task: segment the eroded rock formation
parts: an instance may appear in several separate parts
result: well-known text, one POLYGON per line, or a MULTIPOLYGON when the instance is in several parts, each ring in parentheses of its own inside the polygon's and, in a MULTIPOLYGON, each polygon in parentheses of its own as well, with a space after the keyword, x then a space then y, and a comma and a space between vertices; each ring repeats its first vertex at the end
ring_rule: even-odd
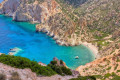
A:
POLYGON ((41 1, 35 0, 6 0, 1 3, 0 12, 2 14, 4 14, 8 16, 12 16, 14 21, 24 21, 36 23, 38 23, 40 24, 36 26, 36 30, 38 31, 47 32, 48 35, 54 37, 52 38, 56 40, 56 44, 57 43, 61 45, 72 46, 79 45, 81 42, 81 37, 84 41, 85 38, 85 41, 90 39, 91 38, 87 37, 88 34, 86 33, 87 29, 85 29, 84 24, 87 21, 79 21, 79 22, 82 27, 81 31, 78 31, 76 28, 76 24, 79 24, 70 19, 61 9, 62 9, 60 5, 60 4, 57 3, 56 0, 39 0, 41 1), (87 35, 86 36, 86 37, 83 36, 87 35), (81 34, 82 33, 84 34, 81 34))

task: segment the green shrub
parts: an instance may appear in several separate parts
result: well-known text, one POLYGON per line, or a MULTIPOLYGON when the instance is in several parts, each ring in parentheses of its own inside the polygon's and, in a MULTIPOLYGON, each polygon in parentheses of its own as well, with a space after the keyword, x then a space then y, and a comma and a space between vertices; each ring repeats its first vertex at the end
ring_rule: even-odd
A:
POLYGON ((93 76, 88 76, 82 77, 84 76, 80 76, 77 78, 69 79, 72 80, 95 80, 97 79, 93 76))
POLYGON ((68 75, 72 75, 72 73, 70 69, 65 67, 61 67, 62 70, 64 74, 68 75))
POLYGON ((108 78, 112 75, 109 73, 108 73, 104 75, 104 79, 108 78))
POLYGON ((51 62, 52 63, 47 65, 52 68, 55 72, 61 75, 65 75, 63 74, 68 75, 72 75, 72 73, 70 69, 65 67, 56 65, 55 61, 51 61, 51 62))
POLYGON ((62 71, 61 67, 56 67, 56 70, 55 71, 60 74, 62 75, 63 71, 62 71))
POLYGON ((106 69, 108 70, 112 69, 111 68, 111 66, 106 69))
POLYGON ((52 61, 50 62, 52 65, 56 65, 57 63, 57 61, 52 61))
POLYGON ((115 71, 117 69, 118 65, 117 63, 114 69, 115 71))
POLYGON ((56 74, 48 65, 47 67, 39 65, 38 63, 34 61, 30 61, 29 59, 17 56, 4 55, 4 54, 0 56, 0 62, 4 64, 10 65, 10 66, 22 69, 26 68, 30 68, 31 70, 39 75, 51 76, 52 75, 56 74))
POLYGON ((117 72, 120 72, 120 70, 117 70, 117 72))
POLYGON ((64 61, 60 60, 60 64, 63 64, 63 62, 64 61))
POLYGON ((110 80, 120 80, 120 76, 116 75, 113 71, 112 75, 113 79, 110 80))

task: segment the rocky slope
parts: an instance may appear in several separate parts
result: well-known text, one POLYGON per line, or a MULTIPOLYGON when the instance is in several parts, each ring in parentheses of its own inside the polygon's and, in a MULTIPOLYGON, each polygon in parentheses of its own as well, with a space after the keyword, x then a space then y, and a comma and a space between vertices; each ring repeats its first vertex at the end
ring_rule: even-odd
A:
POLYGON ((13 18, 13 20, 18 21, 27 21, 40 23, 44 23, 48 17, 60 12, 59 5, 53 0, 4 0, 2 3, 0 11, 1 14, 6 14, 4 15, 12 16, 13 18))
POLYGON ((28 21, 32 22, 39 23, 36 27, 36 32, 40 31, 44 32, 48 35, 49 35, 55 39, 57 43, 61 45, 72 46, 78 45, 82 43, 83 42, 89 42, 93 44, 98 47, 101 58, 93 62, 81 67, 81 66, 77 69, 80 73, 84 75, 88 75, 90 73, 91 75, 98 74, 103 74, 99 70, 103 71, 106 70, 105 74, 106 73, 110 71, 117 73, 117 69, 115 70, 112 69, 116 66, 112 66, 112 61, 116 64, 118 63, 116 60, 117 56, 115 56, 119 54, 119 50, 118 52, 115 52, 119 49, 120 37, 120 0, 4 0, 1 5, 0 8, 0 13, 5 15, 12 16, 14 21, 28 21), (107 64, 107 61, 110 61, 110 65, 106 66, 103 70, 103 68, 96 69, 99 71, 97 71, 93 68, 95 67, 97 68, 103 64, 107 64), (88 68, 91 70, 84 70, 86 71, 85 73, 82 69, 86 69, 84 68, 88 68), (106 69, 110 67, 112 68, 110 69, 106 69), (115 60, 112 59, 114 56, 115 60), (108 59, 106 60, 104 62, 104 59, 108 59))
MULTIPOLYGON (((80 29, 80 33, 84 33, 82 35, 76 34, 76 23, 67 16, 67 14, 62 11, 61 8, 60 4, 54 0, 39 0, 41 1, 35 0, 15 0, 17 1, 10 0, 6 0, 4 1, 3 1, 0 9, 0 13, 3 14, 14 17, 13 18, 13 20, 18 21, 29 21, 31 22, 40 23, 40 25, 37 25, 37 31, 42 31, 47 32, 48 35, 53 36, 53 39, 55 39, 57 43, 61 44, 62 45, 70 46, 75 45, 79 45, 81 42, 81 36, 83 40, 90 40, 90 36, 91 36, 90 34, 88 38, 87 36, 88 36, 87 32, 86 34, 87 28, 83 28, 83 26, 81 31, 80 29), (87 37, 84 37, 85 36, 87 37)), ((84 21, 82 24, 85 25, 84 21)))
POLYGON ((119 29, 120 20, 119 18, 120 14, 119 11, 120 7, 119 5, 120 1, 116 0, 103 0, 99 1, 93 0, 80 0, 76 1, 66 0, 13 0, 4 0, 1 5, 0 12, 2 14, 8 15, 9 16, 13 16, 13 20, 18 21, 28 21, 37 23, 41 23, 40 24, 36 26, 36 30, 39 31, 45 32, 49 35, 53 37, 56 41, 58 43, 61 45, 72 46, 76 45, 80 45, 83 42, 89 42, 99 47, 99 50, 103 49, 110 44, 113 38, 108 36, 113 36, 117 28, 118 31, 119 29), (76 5, 78 5, 77 2, 79 2, 79 6, 76 5), (108 38, 106 40, 106 37, 110 37, 108 38))
POLYGON ((22 79, 20 80, 37 80, 37 77, 35 73, 34 73, 29 69, 19 69, 11 67, 7 65, 5 65, 1 63, 0 64, 0 74, 2 74, 6 75, 7 80, 11 80, 10 79, 12 76, 13 71, 14 72, 18 73, 20 78, 22 79))
POLYGON ((4 75, 6 79, 5 80, 61 80, 59 79, 64 80, 68 80, 72 78, 76 78, 78 76, 68 76, 54 75, 50 77, 51 76, 46 77, 48 76, 38 76, 29 69, 22 69, 14 68, 4 64, 0 63, 0 79, 2 79, 3 80, 2 76, 3 77, 4 75))
MULTIPOLYGON (((87 64, 84 66, 80 66, 75 70, 79 71, 81 76, 91 76, 96 75, 97 77, 97 75, 101 76, 105 76, 107 73, 108 77, 104 80, 113 80, 111 79, 114 77, 108 74, 113 74, 114 73, 119 76, 120 76, 120 46, 119 44, 119 49, 114 49, 116 50, 112 53, 114 54, 109 55, 109 56, 98 59, 92 62, 87 64)), ((105 78, 103 77, 99 78, 101 79, 97 78, 100 80, 105 78)), ((119 80, 117 79, 113 79, 114 80, 119 80)))
MULTIPOLYGON (((119 38, 118 37, 120 38, 118 32, 119 34, 120 28, 120 17, 119 19, 120 14, 119 9, 120 11, 120 4, 119 6, 120 1, 116 0, 99 0, 101 1, 95 0, 82 0, 86 2, 85 3, 78 6, 79 7, 74 7, 74 5, 68 4, 63 1, 67 1, 65 0, 56 0, 62 7, 62 11, 71 19, 76 23, 75 33, 82 38, 81 39, 82 42, 85 41, 89 42, 95 45, 99 48, 99 52, 100 50, 102 51, 111 44, 112 40, 114 43, 115 37, 115 36, 119 36, 115 38, 119 38), (87 33, 85 36, 86 31, 87 33), (82 36, 83 34, 83 38, 82 36), (118 34, 115 34, 116 33, 118 34), (87 38, 88 37, 90 38, 87 38)), ((70 3, 71 0, 66 0, 70 3)), ((101 52, 100 53, 101 55, 101 52)))

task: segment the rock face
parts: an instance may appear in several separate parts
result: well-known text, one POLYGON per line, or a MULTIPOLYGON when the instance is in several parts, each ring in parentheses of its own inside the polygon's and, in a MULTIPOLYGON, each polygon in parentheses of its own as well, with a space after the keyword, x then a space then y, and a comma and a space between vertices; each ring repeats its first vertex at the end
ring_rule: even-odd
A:
POLYGON ((16 11, 13 17, 13 20, 20 21, 29 21, 34 22, 43 23, 50 17, 48 16, 54 15, 54 14, 59 12, 59 5, 53 0, 45 0, 45 2, 41 3, 40 4, 38 0, 37 2, 37 0, 32 3, 30 3, 26 0, 25 2, 22 1, 19 7, 16 11))
POLYGON ((47 65, 41 62, 37 63, 42 66, 47 66, 47 65))
POLYGON ((80 66, 75 70, 79 71, 80 75, 83 76, 99 75, 104 75, 108 73, 113 73, 113 72, 120 76, 120 71, 119 73, 120 65, 120 59, 119 61, 120 57, 120 47, 119 49, 115 49, 115 52, 114 50, 113 54, 110 55, 96 60, 90 63, 87 63, 87 64, 83 66, 80 66))
POLYGON ((22 79, 20 80, 41 80, 39 79, 38 79, 35 73, 34 73, 29 69, 19 69, 8 66, 1 63, 0 64, 0 75, 1 73, 6 75, 7 80, 9 80, 10 79, 12 75, 10 75, 14 72, 17 72, 18 73, 20 78, 22 79))
MULTIPOLYGON (((76 32, 77 34, 76 25, 78 23, 76 23, 70 19, 71 18, 66 17, 66 15, 62 13, 58 13, 53 16, 50 16, 48 20, 47 20, 45 24, 40 24, 36 26, 37 32, 40 31, 47 33, 47 35, 51 36, 51 38, 52 36, 55 41, 56 39, 56 43, 60 45, 71 46, 73 46, 80 45, 82 41, 81 42, 81 38, 86 39, 85 41, 88 40, 89 42, 90 38, 87 37, 88 34, 84 31, 82 30, 79 31, 77 35, 76 32), (79 33, 85 33, 82 35, 79 33), (85 37, 84 37, 85 35, 87 36, 85 37)), ((84 28, 86 31, 88 30, 84 28)), ((90 35, 89 37, 91 37, 90 35)))
MULTIPOLYGON (((57 44, 68 46, 72 46, 79 45, 81 42, 81 38, 84 38, 84 35, 81 36, 82 35, 75 34, 77 33, 76 28, 76 23, 73 21, 68 17, 67 16, 62 10, 62 9, 59 3, 54 0, 13 0, 15 1, 11 0, 6 0, 1 3, 0 12, 2 14, 9 15, 7 16, 12 16, 13 18, 13 20, 18 21, 27 21, 36 23, 40 23, 40 24, 36 26, 36 31, 48 32, 47 33, 48 35, 53 37, 53 39, 55 39, 57 44)), ((80 31, 83 33, 85 33, 85 35, 87 35, 89 35, 85 32, 80 31)), ((89 40, 87 36, 85 36, 86 40, 89 40)))
POLYGON ((58 66, 62 66, 67 67, 65 63, 66 62, 61 61, 63 60, 57 60, 59 59, 55 57, 54 56, 53 61, 56 61, 58 66))
POLYGON ((43 0, 37 1, 39 0, 33 0, 35 1, 31 0, 30 1, 28 0, 6 0, 2 2, 2 5, 0 11, 1 14, 5 14, 9 16, 13 16, 13 20, 18 21, 27 21, 40 23, 44 23, 49 17, 50 16, 55 14, 59 12, 60 12, 59 5, 53 0, 43 0))
MULTIPOLYGON (((62 76, 58 75, 48 76, 49 77, 45 76, 38 76, 29 69, 20 69, 14 68, 4 64, 0 63, 0 74, 4 74, 6 76, 6 80, 10 80, 11 76, 12 78, 12 73, 15 73, 13 72, 18 73, 20 79, 23 80, 60 80, 58 79, 64 80, 68 80, 72 78, 77 78, 78 74, 76 76, 75 74, 78 73, 74 71, 74 75, 75 76, 62 76)), ((15 78, 15 80, 16 80, 16 79, 15 78)))
POLYGON ((0 10, 0 14, 5 14, 9 16, 13 16, 14 12, 18 9, 17 8, 20 4, 20 0, 4 0, 1 4, 0 10))

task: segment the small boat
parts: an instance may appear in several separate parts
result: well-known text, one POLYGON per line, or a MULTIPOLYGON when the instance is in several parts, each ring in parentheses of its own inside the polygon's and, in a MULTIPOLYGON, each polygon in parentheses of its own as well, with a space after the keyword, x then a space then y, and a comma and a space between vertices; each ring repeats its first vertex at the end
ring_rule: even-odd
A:
POLYGON ((78 59, 80 57, 76 56, 75 59, 78 59))

